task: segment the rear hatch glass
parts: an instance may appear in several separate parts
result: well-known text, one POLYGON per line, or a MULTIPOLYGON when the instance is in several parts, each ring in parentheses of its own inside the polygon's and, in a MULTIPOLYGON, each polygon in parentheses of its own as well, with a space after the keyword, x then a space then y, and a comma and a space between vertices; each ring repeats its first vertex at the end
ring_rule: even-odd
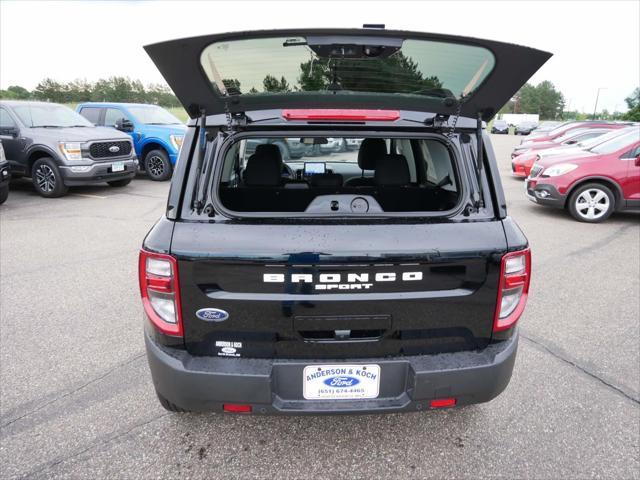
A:
POLYGON ((493 69, 495 62, 493 54, 484 47, 422 40, 369 37, 346 37, 342 38, 313 36, 296 36, 224 41, 211 44, 202 53, 201 64, 213 86, 222 94, 260 95, 274 92, 298 95, 308 92, 329 95, 347 95, 351 92, 360 92, 418 96, 453 97, 457 98, 473 91, 493 69))
POLYGON ((298 108, 397 109, 473 117, 479 116, 488 121, 551 55, 547 52, 505 43, 457 36, 400 31, 364 29, 298 29, 227 33, 176 40, 145 46, 146 50, 192 119, 204 112, 209 115, 275 109, 298 108))

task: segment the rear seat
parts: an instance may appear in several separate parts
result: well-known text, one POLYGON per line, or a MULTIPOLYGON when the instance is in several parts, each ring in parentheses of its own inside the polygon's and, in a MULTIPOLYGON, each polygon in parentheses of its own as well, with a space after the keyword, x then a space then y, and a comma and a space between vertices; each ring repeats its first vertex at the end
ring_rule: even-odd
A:
POLYGON ((310 187, 304 182, 285 182, 282 177, 282 163, 277 147, 273 145, 260 145, 261 149, 249 158, 244 174, 244 184, 239 187, 220 186, 220 196, 223 203, 230 210, 241 212, 304 212, 313 199, 320 195, 349 194, 361 196, 369 195, 376 199, 384 211, 389 212, 432 210, 445 210, 452 207, 451 200, 445 191, 427 188, 410 183, 410 174, 406 159, 403 155, 385 154, 376 160, 375 176, 371 180, 373 185, 367 186, 359 182, 355 185, 343 185, 342 175, 331 173, 314 175, 310 180, 310 187))

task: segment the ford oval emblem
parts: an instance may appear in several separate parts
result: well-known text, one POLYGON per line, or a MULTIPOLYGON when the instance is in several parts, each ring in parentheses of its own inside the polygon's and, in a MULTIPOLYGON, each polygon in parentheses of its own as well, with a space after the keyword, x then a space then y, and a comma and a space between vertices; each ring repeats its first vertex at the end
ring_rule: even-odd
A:
POLYGON ((120 147, 116 145, 111 145, 108 150, 112 153, 116 153, 120 151, 120 147))
POLYGON ((225 311, 220 309, 212 308, 203 308, 205 309, 200 309, 196 312, 196 316, 200 319, 204 321, 213 322, 221 322, 226 320, 229 318, 229 314, 225 311))
POLYGON ((360 380, 354 377, 348 376, 334 376, 336 377, 331 377, 324 380, 324 384, 328 386, 342 388, 354 386, 360 383, 360 380))

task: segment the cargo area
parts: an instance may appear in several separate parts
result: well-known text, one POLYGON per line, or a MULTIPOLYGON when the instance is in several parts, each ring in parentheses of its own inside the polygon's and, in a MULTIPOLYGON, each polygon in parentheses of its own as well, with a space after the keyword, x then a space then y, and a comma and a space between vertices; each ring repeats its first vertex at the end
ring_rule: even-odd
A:
POLYGON ((234 212, 269 212, 321 214, 372 215, 393 212, 446 212, 456 207, 461 198, 460 177, 454 152, 444 137, 421 138, 347 137, 294 136, 273 138, 250 138, 239 140, 226 151, 218 189, 220 201, 225 208, 234 212))

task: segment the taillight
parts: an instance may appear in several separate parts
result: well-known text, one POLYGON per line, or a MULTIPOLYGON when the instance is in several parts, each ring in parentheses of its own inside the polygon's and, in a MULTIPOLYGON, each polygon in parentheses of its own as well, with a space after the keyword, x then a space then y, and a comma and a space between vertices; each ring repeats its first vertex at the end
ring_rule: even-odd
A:
POLYGON ((177 260, 169 255, 153 253, 141 249, 139 257, 139 283, 144 310, 154 326, 162 333, 174 336, 183 336, 177 260))
POLYGON ((529 248, 519 251, 507 253, 502 258, 496 310, 494 321, 493 331, 502 331, 513 327, 520 317, 524 310, 528 295, 531 273, 531 253, 529 248))
POLYGON ((394 121, 400 118, 400 111, 388 110, 356 109, 286 109, 281 113, 286 120, 324 120, 353 121, 394 121))

